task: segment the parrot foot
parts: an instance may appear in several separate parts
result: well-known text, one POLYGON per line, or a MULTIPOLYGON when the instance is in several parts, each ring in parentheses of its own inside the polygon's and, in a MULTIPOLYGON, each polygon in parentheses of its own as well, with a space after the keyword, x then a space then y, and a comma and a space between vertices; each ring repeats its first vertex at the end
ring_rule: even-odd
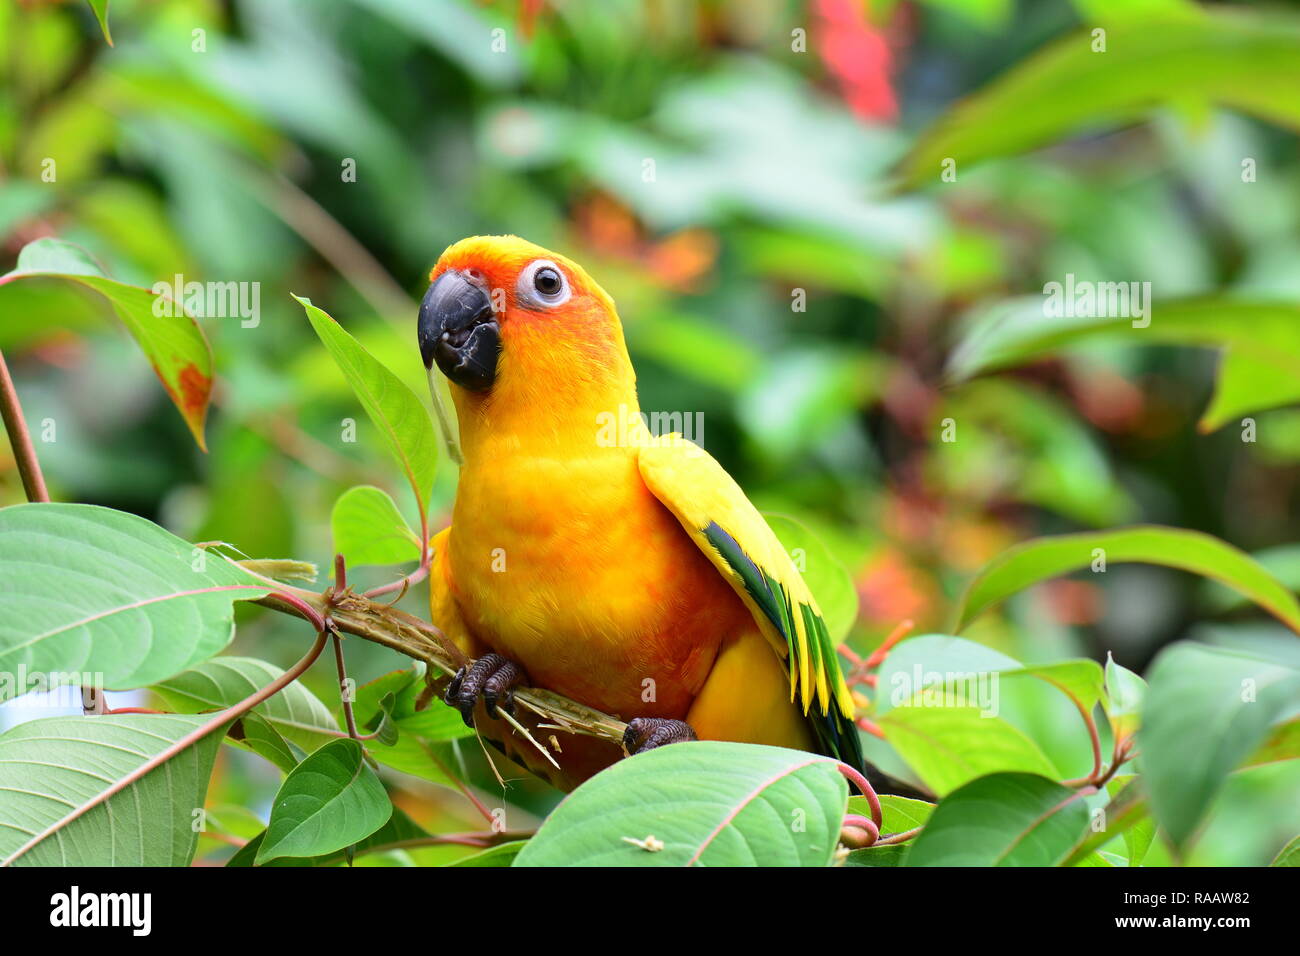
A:
POLYGON ((623 746, 629 755, 633 755, 668 744, 697 740, 697 736, 693 729, 685 721, 663 718, 639 717, 629 721, 623 739, 623 746))
POLYGON ((513 715, 514 709, 513 688, 525 682, 525 673, 519 665, 495 653, 487 653, 456 673, 447 688, 444 698, 445 702, 459 710, 467 726, 474 727, 474 711, 480 696, 484 702, 489 715, 493 714, 498 707, 513 715))

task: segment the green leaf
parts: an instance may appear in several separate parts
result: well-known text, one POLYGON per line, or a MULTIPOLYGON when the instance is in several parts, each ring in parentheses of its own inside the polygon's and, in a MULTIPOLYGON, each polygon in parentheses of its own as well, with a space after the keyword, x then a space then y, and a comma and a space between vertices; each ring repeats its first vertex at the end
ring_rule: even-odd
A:
POLYGON ((1135 121, 1161 105, 1172 102, 1206 102, 1233 107, 1292 128, 1300 128, 1300 83, 1293 67, 1300 48, 1300 32, 1292 19, 1224 11, 1209 15, 1162 22, 1157 29, 1141 18, 1116 23, 1107 28, 1105 52, 1094 52, 1091 31, 1074 32, 1010 69, 987 87, 958 104, 922 135, 902 165, 902 181, 907 187, 938 181, 944 158, 956 159, 959 172, 984 159, 1021 153, 1083 131, 1135 121))
POLYGON ((247 559, 234 562, 252 574, 284 581, 294 580, 309 583, 315 583, 318 577, 318 568, 314 563, 291 559, 247 559))
POLYGON ((1228 349, 1221 357, 1216 375, 1213 396, 1197 424, 1199 430, 1206 433, 1214 431, 1231 421, 1238 421, 1249 413, 1276 408, 1300 402, 1300 379, 1291 368, 1281 368, 1277 363, 1262 360, 1254 356, 1228 349))
POLYGON ((1292 718, 1272 728, 1267 738, 1247 759, 1242 766, 1249 767, 1300 758, 1300 718, 1292 718))
POLYGON ((337 500, 332 511, 331 522, 335 551, 344 554, 349 566, 396 564, 420 559, 419 536, 408 527, 390 496, 381 489, 371 486, 357 486, 347 490, 337 500))
POLYGON ((888 741, 913 771, 937 794, 944 795, 981 776, 1001 771, 1020 771, 1055 778, 1059 772, 1034 741, 1000 717, 982 715, 980 708, 973 706, 931 706, 919 701, 913 705, 896 707, 878 721, 888 741))
POLYGON ((271 867, 323 867, 336 866, 348 861, 348 850, 352 851, 353 858, 397 848, 397 844, 429 837, 429 833, 417 824, 400 808, 395 807, 388 822, 364 839, 355 844, 312 858, 278 857, 263 864, 255 862, 266 837, 265 830, 249 838, 249 842, 227 861, 226 867, 238 867, 266 866, 271 867))
POLYGON ((808 753, 758 745, 703 741, 655 749, 614 764, 579 787, 552 813, 516 859, 514 866, 771 866, 776 865, 827 866, 832 862, 847 801, 847 785, 833 760, 808 753), (633 844, 633 840, 662 848, 655 850, 633 844))
POLYGON ((266 836, 256 854, 257 865, 282 857, 315 857, 334 852, 361 841, 387 823, 394 809, 379 779, 364 761, 362 747, 354 740, 345 738, 332 741, 309 756, 287 776, 275 798, 266 836))
POLYGON ((206 809, 206 828, 204 832, 227 835, 242 840, 250 840, 264 830, 265 824, 253 811, 244 806, 233 804, 217 804, 206 809))
MULTIPOLYGON (((423 677, 425 664, 416 661, 414 669, 390 672, 357 688, 354 712, 358 719, 368 725, 381 710, 384 699, 391 694, 394 698, 389 713, 398 731, 430 741, 443 742, 472 736, 474 731, 466 726, 459 712, 434 695, 424 710, 415 710, 418 700, 425 687, 423 677)), ((382 760, 384 751, 375 754, 382 760)))
MULTIPOLYGON (((886 835, 908 831, 923 825, 932 813, 935 805, 928 802, 889 794, 878 796, 882 811, 882 821, 881 834, 886 835)), ((870 807, 865 797, 855 796, 849 798, 847 813, 870 817, 870 807)))
MULTIPOLYGON (((1134 819, 1124 821, 1122 832, 1123 839, 1128 852, 1128 865, 1135 867, 1141 865, 1154 839, 1156 830, 1155 824, 1146 811, 1146 804, 1144 800, 1140 804, 1141 812, 1131 815, 1134 819)), ((1113 801, 1130 786, 1135 791, 1131 798, 1135 801, 1141 799, 1136 775, 1122 775, 1113 778, 1107 782, 1107 790, 1113 801)))
POLYGON ((267 720, 255 713, 251 712, 243 715, 230 730, 228 737, 232 742, 264 758, 285 773, 292 771, 302 760, 302 751, 293 747, 267 720))
POLYGON ((907 705, 920 690, 958 675, 975 675, 1021 669, 1024 665, 1011 657, 968 639, 942 634, 927 634, 909 638, 898 645, 887 655, 878 672, 878 689, 874 701, 875 714, 882 715, 894 707, 907 705))
POLYGON ((163 715, 107 715, 91 717, 54 717, 21 723, 0 736, 0 864, 47 866, 187 866, 194 855, 198 833, 192 826, 196 809, 202 808, 222 732, 218 729, 82 815, 72 818, 80 809, 175 742, 204 724, 211 717, 163 715), (19 856, 14 855, 38 834, 43 839, 19 856))
POLYGON ((167 301, 147 289, 130 285, 108 278, 88 254, 73 244, 51 238, 43 238, 30 243, 21 250, 14 271, 0 277, 0 287, 17 280, 48 278, 67 280, 87 287, 104 296, 144 352, 174 404, 184 419, 200 448, 206 448, 203 433, 212 385, 213 367, 210 347, 198 323, 177 302, 174 309, 182 314, 172 316, 169 309, 155 312, 155 307, 167 301))
POLYGON ((1229 299, 1199 299, 1156 302, 1150 305, 1149 325, 1135 327, 1128 317, 1060 316, 1047 314, 1045 296, 1006 301, 974 316, 950 358, 947 371, 952 380, 963 381, 982 373, 1019 365, 1051 355, 1065 348, 1097 342, 1115 342, 1134 346, 1179 345, 1231 349, 1233 353, 1294 377, 1300 374, 1300 306, 1282 303, 1252 302, 1229 299))
POLYGON ((93 11, 101 27, 105 39, 108 45, 112 46, 113 42, 110 31, 108 20, 108 12, 109 0, 89 0, 89 4, 93 11))
POLYGON ((1116 663, 1108 651, 1105 672, 1105 709, 1115 738, 1130 738, 1137 730, 1140 724, 1140 712, 1145 699, 1147 684, 1140 676, 1116 663))
POLYGON ((1214 299, 1162 301, 1152 307, 1150 326, 1135 328, 1129 318, 1057 317, 1045 314, 1043 298, 1007 301, 976 315, 949 360, 948 374, 961 382, 983 372, 1028 362, 1073 346, 1105 341, 1136 345, 1173 344, 1223 349, 1213 395, 1197 427, 1208 433, 1252 411, 1259 411, 1300 402, 1300 309, 1292 304, 1214 299))
MULTIPOLYGON (((947 682, 959 682, 953 686, 985 687, 978 682, 994 672, 1001 677, 1029 676, 1052 685, 1075 701, 1078 706, 1089 711, 1101 696, 1103 677, 1101 667, 1089 659, 1073 659, 1046 664, 1027 666, 1001 653, 969 640, 948 635, 921 635, 904 641, 888 655, 879 672, 878 693, 875 705, 877 716, 910 701, 916 693, 929 687, 941 687, 947 682), (977 682, 972 685, 965 683, 972 678, 977 682)), ((990 696, 997 691, 991 684, 986 688, 990 696)))
POLYGON ((85 505, 41 503, 0 508, 0 602, 6 610, 0 617, 0 673, 37 672, 91 676, 77 683, 91 683, 98 674, 107 688, 126 689, 156 683, 221 651, 233 635, 232 600, 256 600, 269 592, 265 585, 216 553, 202 551, 142 518, 105 508, 85 505))
POLYGON ((884 846, 870 847, 850 852, 844 859, 843 866, 894 867, 903 866, 909 846, 905 844, 889 844, 884 846))
POLYGON ((1300 671, 1241 653, 1189 643, 1177 643, 1164 649, 1153 663, 1139 740, 1153 813, 1175 848, 1181 851, 1188 844, 1226 778, 1268 734, 1273 723, 1300 695, 1300 671))
POLYGON ((448 865, 454 867, 508 867, 513 865, 514 861, 522 849, 526 846, 528 841, 520 840, 500 844, 456 861, 448 865))
POLYGON ((1002 673, 1005 677, 1028 676, 1036 678, 1055 687, 1076 703, 1084 711, 1090 712, 1102 696, 1104 683, 1103 669, 1094 660, 1080 658, 1064 660, 1047 664, 1032 665, 1002 673))
POLYGON ((376 714, 364 725, 367 730, 375 733, 375 739, 379 744, 390 747, 397 743, 399 736, 399 731, 392 716, 392 712, 396 702, 396 696, 390 692, 381 699, 376 714))
MULTIPOLYGON (((169 709, 183 713, 195 713, 226 708, 236 704, 282 676, 282 669, 258 659, 228 656, 211 659, 157 684, 152 688, 166 703, 169 709)), ((339 726, 328 708, 299 681, 294 681, 251 711, 264 717, 277 732, 309 752, 336 735, 320 731, 339 731, 339 726)))
POLYGON ((1300 605, 1293 594, 1247 554, 1210 535, 1187 530, 1154 526, 1136 526, 1117 530, 1060 535, 1038 538, 1010 548, 980 571, 969 586, 959 608, 955 630, 961 630, 986 609, 1029 586, 1057 576, 1090 567, 1099 559, 1108 564, 1135 562, 1155 564, 1193 572, 1218 581, 1243 594, 1293 628, 1300 632, 1300 605))
POLYGON ((1094 818, 1094 823, 1101 823, 1099 827, 1090 826, 1079 838, 1063 865, 1069 866, 1090 865, 1087 861, 1101 847, 1107 844, 1117 836, 1124 835, 1128 844, 1127 835, 1131 829, 1150 820, 1148 801, 1140 780, 1126 776, 1126 783, 1114 792, 1100 817, 1094 818))
POLYGON ((847 569, 833 557, 826 545, 807 527, 795 519, 786 515, 765 512, 763 516, 793 560, 817 602, 827 626, 832 641, 836 646, 845 639, 857 617, 859 600, 857 590, 847 569))
POLYGON ((401 467, 414 493, 420 512, 422 526, 425 522, 428 497, 432 488, 437 456, 437 443, 430 417, 417 397, 402 381, 368 352, 333 319, 306 299, 294 296, 305 310, 310 322, 401 467))
POLYGON ((938 805, 921 834, 910 845, 905 866, 1052 866, 1064 858, 1088 820, 1087 806, 1077 792, 1043 777, 1024 773, 1001 773, 976 779, 950 794, 938 805))
POLYGON ((390 713, 390 721, 399 734, 391 743, 377 740, 368 745, 368 753, 381 764, 443 786, 456 788, 456 782, 447 766, 446 758, 436 750, 433 745, 472 736, 474 731, 466 726, 459 712, 434 696, 423 711, 414 709, 424 688, 424 664, 417 662, 414 669, 391 672, 357 688, 354 713, 362 725, 370 725, 382 711, 381 703, 390 693, 394 698, 390 713))
POLYGON ((1146 21, 1149 26, 1153 20, 1160 25, 1174 17, 1189 19, 1201 16, 1203 12, 1192 0, 1127 0, 1117 3, 1112 0, 1073 0, 1081 18, 1087 22, 1113 24, 1134 20, 1146 21))
POLYGON ((1278 854, 1269 865, 1272 867, 1300 867, 1300 835, 1292 839, 1278 854))

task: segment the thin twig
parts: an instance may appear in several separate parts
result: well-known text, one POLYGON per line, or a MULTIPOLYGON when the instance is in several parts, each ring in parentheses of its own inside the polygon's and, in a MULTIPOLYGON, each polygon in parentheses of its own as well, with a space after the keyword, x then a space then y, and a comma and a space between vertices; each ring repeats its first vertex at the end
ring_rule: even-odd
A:
POLYGON ((50 502, 49 495, 22 410, 20 401, 2 352, 0 350, 0 413, 14 453, 16 463, 28 502, 50 502))
POLYGON ((334 650, 339 683, 342 708, 349 737, 359 740, 360 736, 356 725, 354 712, 347 684, 347 676, 341 638, 336 630, 330 629, 330 635, 334 650))
POLYGON ((872 846, 881 846, 898 844, 903 843, 915 837, 921 833, 924 828, 923 826, 919 826, 910 830, 881 836, 872 846))

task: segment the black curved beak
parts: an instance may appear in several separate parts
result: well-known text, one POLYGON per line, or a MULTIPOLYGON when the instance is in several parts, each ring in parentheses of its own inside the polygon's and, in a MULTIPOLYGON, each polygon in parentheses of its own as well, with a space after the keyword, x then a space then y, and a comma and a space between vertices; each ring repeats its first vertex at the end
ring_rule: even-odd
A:
POLYGON ((449 380, 471 391, 484 391, 491 387, 495 379, 501 341, 500 329, 487 292, 456 270, 447 270, 431 285, 420 306, 418 321, 418 336, 422 359, 427 369, 435 362, 449 380))

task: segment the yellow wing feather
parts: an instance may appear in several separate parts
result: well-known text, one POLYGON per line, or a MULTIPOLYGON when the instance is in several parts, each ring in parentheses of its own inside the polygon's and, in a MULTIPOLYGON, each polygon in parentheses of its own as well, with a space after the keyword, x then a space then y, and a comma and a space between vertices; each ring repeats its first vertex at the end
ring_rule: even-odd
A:
POLYGON ((835 700, 842 714, 853 714, 853 703, 816 601, 778 538, 730 475, 706 451, 675 434, 649 439, 638 455, 641 475, 648 488, 671 511, 699 547, 747 605, 763 633, 780 657, 789 661, 792 701, 797 697, 805 714, 815 700, 825 716, 835 700))

